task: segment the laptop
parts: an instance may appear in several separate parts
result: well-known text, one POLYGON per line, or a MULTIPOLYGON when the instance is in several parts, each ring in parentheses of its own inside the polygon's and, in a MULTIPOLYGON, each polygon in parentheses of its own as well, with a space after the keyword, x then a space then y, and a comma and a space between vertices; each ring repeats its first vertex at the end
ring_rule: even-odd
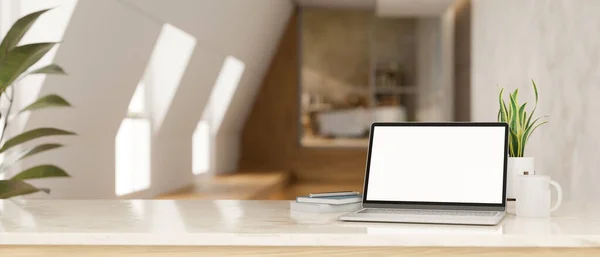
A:
POLYGON ((371 129, 361 210, 340 216, 339 220, 350 221, 423 223, 484 225, 497 225, 506 214, 506 197, 508 127, 506 123, 488 123, 474 122, 472 123, 373 123, 371 129))

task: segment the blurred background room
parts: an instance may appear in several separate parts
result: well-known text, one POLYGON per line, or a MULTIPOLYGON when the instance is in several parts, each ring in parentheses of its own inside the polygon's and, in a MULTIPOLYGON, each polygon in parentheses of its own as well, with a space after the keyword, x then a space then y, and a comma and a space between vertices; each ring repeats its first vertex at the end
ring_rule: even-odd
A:
MULTIPOLYGON (((51 188, 51 194, 37 193, 26 196, 32 198, 87 199, 133 198, 188 199, 290 199, 313 192, 348 190, 362 191, 370 123, 374 122, 463 121, 497 121, 499 87, 510 89, 521 88, 521 96, 532 99, 531 79, 535 79, 539 90, 539 114, 549 116, 549 122, 532 137, 528 152, 536 157, 536 172, 550 174, 564 187, 566 199, 600 200, 599 167, 600 136, 596 132, 600 126, 596 97, 600 95, 600 1, 594 0, 187 0, 0 0, 0 34, 3 39, 15 21, 30 13, 49 8, 31 28, 20 43, 61 42, 31 68, 57 63, 66 71, 67 76, 35 75, 19 81, 13 88, 14 98, 1 100, 2 122, 11 119, 4 140, 36 127, 60 127, 79 134, 74 137, 56 137, 64 147, 32 156, 0 170, 0 179, 8 178, 21 170, 49 162, 67 171, 71 177, 31 181, 35 186, 51 188), (16 116, 9 103, 21 108, 43 95, 58 93, 74 105, 69 108, 51 108, 16 116)), ((8 152, 0 154, 3 163, 10 161, 8 152)))

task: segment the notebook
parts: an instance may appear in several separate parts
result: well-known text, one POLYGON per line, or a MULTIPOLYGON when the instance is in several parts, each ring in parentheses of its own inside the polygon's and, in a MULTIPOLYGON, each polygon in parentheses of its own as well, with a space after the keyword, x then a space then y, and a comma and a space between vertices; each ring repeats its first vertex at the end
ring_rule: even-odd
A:
POLYGON ((357 195, 335 196, 320 196, 316 197, 302 196, 297 197, 296 201, 300 203, 313 203, 334 204, 339 204, 358 203, 362 201, 362 196, 363 195, 359 194, 357 195))

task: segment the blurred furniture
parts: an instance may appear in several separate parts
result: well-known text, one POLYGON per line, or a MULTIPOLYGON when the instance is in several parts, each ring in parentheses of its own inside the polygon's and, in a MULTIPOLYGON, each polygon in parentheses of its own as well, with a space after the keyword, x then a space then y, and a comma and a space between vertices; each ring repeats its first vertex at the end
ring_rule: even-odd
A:
MULTIPOLYGON (((300 78, 303 131, 300 133, 302 146, 356 147, 357 138, 367 138, 370 123, 375 121, 400 122, 416 120, 417 98, 421 93, 417 86, 417 51, 420 47, 417 43, 418 21, 413 17, 378 17, 374 12, 359 12, 347 10, 323 9, 300 9, 305 13, 300 32, 301 65, 297 67, 300 78), (329 108, 308 108, 309 105, 329 104, 329 108), (316 26, 329 33, 316 33, 316 26), (338 40, 348 34, 347 40, 338 40), (322 53, 333 53, 328 56, 322 53)), ((366 147, 364 140, 359 147, 366 147)))
POLYGON ((355 108, 357 109, 335 110, 318 113, 319 131, 319 136, 342 137, 365 137, 365 125, 368 121, 368 117, 364 108, 355 108))
POLYGON ((514 257, 519 256, 600 256, 600 203, 564 204, 551 219, 522 219, 509 214, 499 226, 459 226, 419 224, 370 223, 364 222, 349 223, 337 221, 338 213, 322 214, 289 212, 289 201, 201 200, 197 201, 169 200, 0 200, 2 211, 0 215, 0 256, 122 256, 308 256, 443 256, 447 257, 494 256, 514 257))
POLYGON ((318 117, 319 125, 319 134, 322 136, 327 136, 339 138, 348 137, 352 138, 361 137, 365 137, 368 133, 370 126, 373 122, 399 122, 406 121, 406 109, 401 106, 382 106, 384 107, 361 108, 341 110, 335 110, 319 113, 318 117))

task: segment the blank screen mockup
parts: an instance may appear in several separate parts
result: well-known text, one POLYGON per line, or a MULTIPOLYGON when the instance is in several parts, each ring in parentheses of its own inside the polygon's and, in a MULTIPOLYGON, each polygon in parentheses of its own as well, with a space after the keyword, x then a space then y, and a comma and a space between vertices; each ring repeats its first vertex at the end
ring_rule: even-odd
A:
POLYGON ((469 203, 501 204, 503 199, 504 159, 506 155, 505 150, 505 127, 484 126, 478 127, 456 126, 373 126, 366 201, 469 203))

